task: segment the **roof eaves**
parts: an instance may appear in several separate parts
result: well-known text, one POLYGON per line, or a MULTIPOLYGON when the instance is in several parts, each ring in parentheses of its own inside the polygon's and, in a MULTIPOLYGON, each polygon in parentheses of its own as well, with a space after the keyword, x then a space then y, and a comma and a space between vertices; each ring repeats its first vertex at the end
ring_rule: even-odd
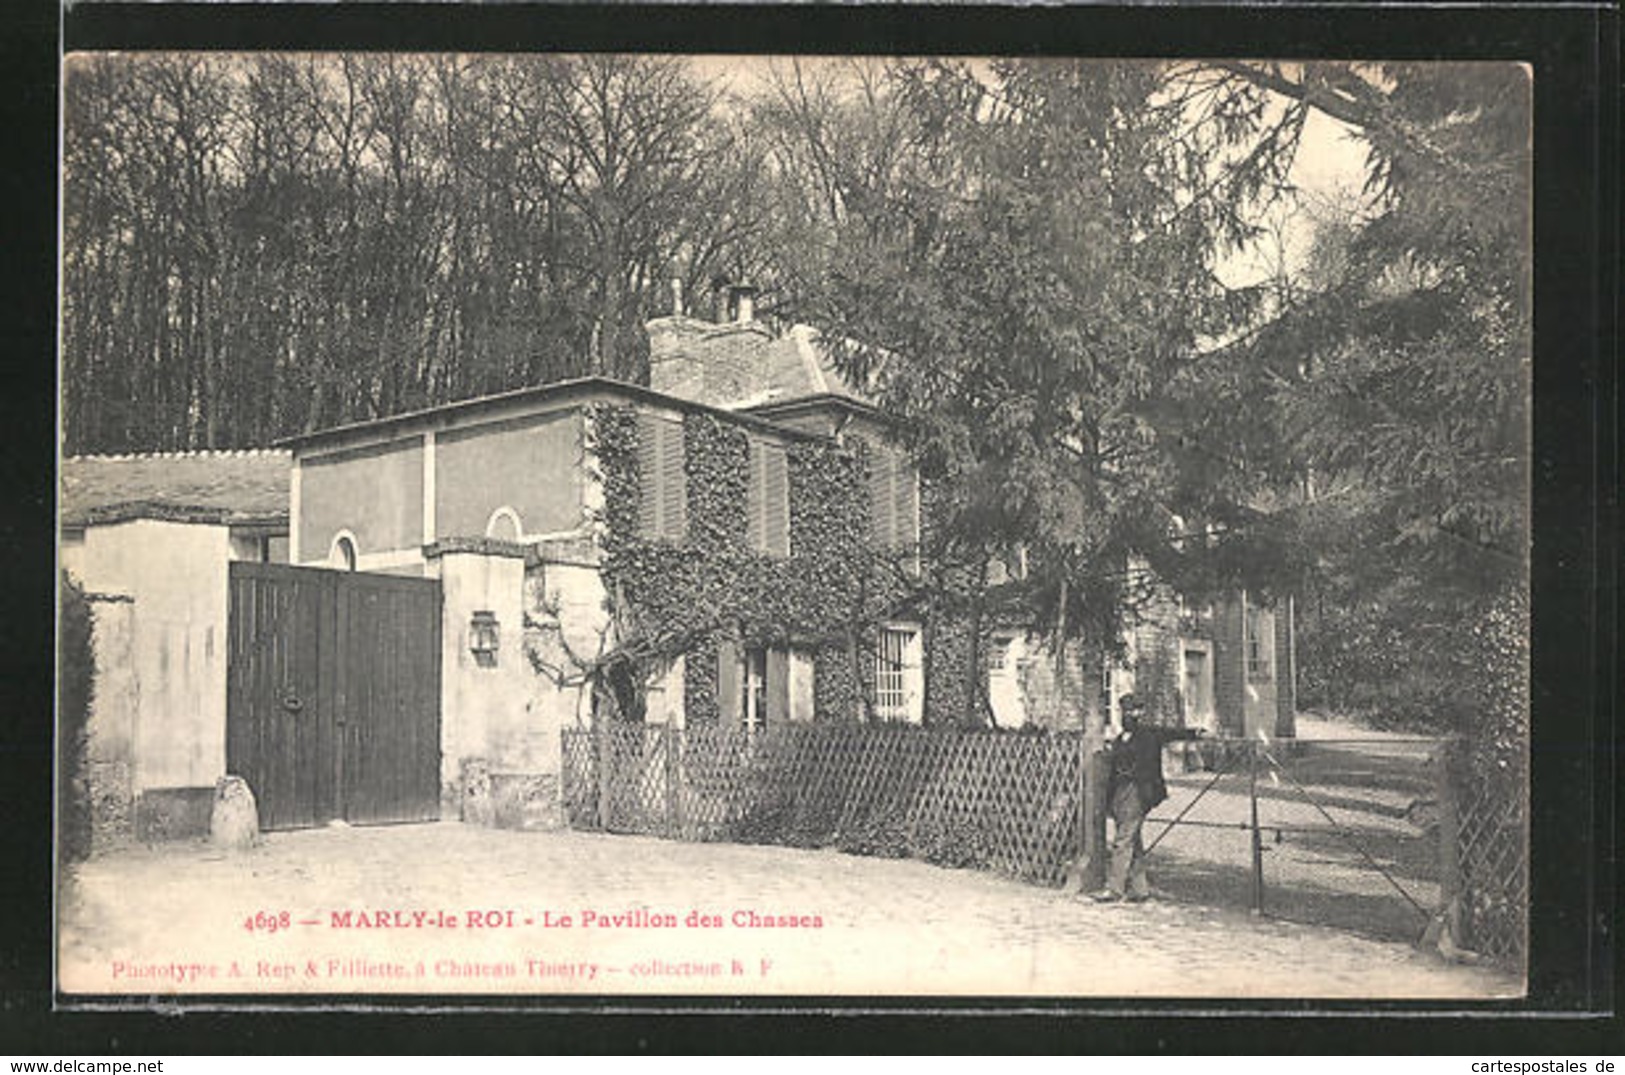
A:
POLYGON ((137 500, 96 506, 62 515, 61 526, 71 528, 144 520, 210 525, 249 526, 288 526, 288 512, 246 512, 220 507, 192 505, 155 500, 137 500))
POLYGON ((563 381, 458 401, 384 418, 352 423, 276 440, 273 444, 292 450, 342 439, 355 434, 407 428, 448 415, 474 413, 506 404, 574 399, 604 394, 689 412, 701 413, 792 439, 821 440, 822 435, 786 428, 742 410, 730 410, 659 392, 644 386, 602 377, 589 377, 563 381))
POLYGON ((288 451, 274 447, 265 447, 234 449, 212 449, 72 455, 61 458, 63 464, 77 463, 92 464, 107 462, 124 462, 150 460, 201 460, 227 458, 266 457, 279 457, 286 459, 288 451))
POLYGON ((891 424, 897 422, 894 417, 872 404, 843 393, 833 392, 824 392, 789 399, 769 401, 748 408, 751 413, 769 419, 782 415, 786 415, 832 405, 891 424))

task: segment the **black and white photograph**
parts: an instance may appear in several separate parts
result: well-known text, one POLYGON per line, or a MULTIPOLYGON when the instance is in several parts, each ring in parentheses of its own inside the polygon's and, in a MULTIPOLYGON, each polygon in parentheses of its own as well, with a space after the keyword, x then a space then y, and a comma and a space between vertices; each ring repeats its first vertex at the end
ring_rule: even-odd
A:
POLYGON ((1483 1002, 1526 998, 1529 960, 1533 68, 1520 62, 621 53, 81 50, 62 63, 55 983, 62 997, 930 997, 1483 1002))

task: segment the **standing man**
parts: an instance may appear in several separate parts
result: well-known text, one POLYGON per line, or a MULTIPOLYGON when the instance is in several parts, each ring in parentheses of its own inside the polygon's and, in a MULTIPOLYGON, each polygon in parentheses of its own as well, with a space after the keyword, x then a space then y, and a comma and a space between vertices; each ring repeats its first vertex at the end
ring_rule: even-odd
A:
POLYGON ((1119 698, 1122 730, 1109 745, 1110 773, 1107 788, 1108 813, 1114 823, 1107 886, 1091 895, 1098 902, 1141 901, 1149 898, 1150 889, 1146 874, 1142 828, 1146 815, 1168 797, 1162 770, 1162 749, 1170 741, 1195 739, 1203 733, 1200 728, 1165 728, 1141 724, 1145 706, 1131 693, 1119 698))

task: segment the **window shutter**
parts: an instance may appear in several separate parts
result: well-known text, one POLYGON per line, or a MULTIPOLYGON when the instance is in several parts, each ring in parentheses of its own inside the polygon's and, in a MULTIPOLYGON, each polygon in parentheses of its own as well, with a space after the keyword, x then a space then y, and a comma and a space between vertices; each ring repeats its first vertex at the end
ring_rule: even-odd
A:
POLYGON ((772 555, 788 556, 789 549, 787 457, 784 448, 777 446, 765 446, 763 452, 764 464, 763 487, 764 491, 763 540, 765 551, 772 555))
POLYGON ((787 454, 781 446, 764 443, 753 438, 749 443, 749 456, 747 498, 747 539, 751 549, 771 555, 787 556, 789 552, 787 454))
POLYGON ((638 523, 640 534, 645 537, 681 540, 686 537, 686 481, 684 469, 683 430, 682 422, 640 413, 638 453, 639 483, 638 523))
POLYGON ((661 425, 663 442, 661 459, 662 513, 660 536, 680 541, 687 537, 686 489, 683 428, 681 422, 663 421, 661 425))
POLYGON ((917 516, 917 502, 918 486, 912 465, 902 454, 893 452, 892 473, 893 525, 891 540, 892 547, 912 547, 915 543, 915 523, 917 516))
POLYGON ((720 719, 727 727, 737 724, 740 719, 740 703, 742 695, 742 666, 739 650, 733 641, 724 639, 718 642, 718 653, 717 699, 720 719))
POLYGON ((892 492, 893 474, 895 470, 894 454, 890 449, 877 445, 870 451, 869 487, 872 518, 872 533, 877 546, 883 549, 892 547, 895 530, 895 518, 896 504, 892 492))
POLYGON ((748 443, 749 454, 747 478, 747 544, 751 550, 761 551, 765 548, 764 526, 765 522, 765 446, 752 437, 748 443))
POLYGON ((766 650, 766 677, 767 719, 773 723, 790 719, 789 653, 786 649, 776 647, 766 650))
POLYGON ((660 509, 660 427, 664 423, 650 415, 640 414, 638 420, 637 464, 639 481, 637 522, 639 534, 644 537, 659 536, 660 509))

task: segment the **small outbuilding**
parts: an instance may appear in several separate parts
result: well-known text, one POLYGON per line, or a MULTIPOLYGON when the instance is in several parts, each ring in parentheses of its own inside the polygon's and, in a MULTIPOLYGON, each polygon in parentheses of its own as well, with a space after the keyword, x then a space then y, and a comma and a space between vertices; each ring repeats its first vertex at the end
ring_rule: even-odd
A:
POLYGON ((287 560, 289 453, 277 449, 69 457, 61 466, 59 565, 84 588, 92 608, 96 684, 88 728, 87 778, 92 794, 92 846, 206 833, 214 785, 225 772, 227 612, 227 569, 232 562, 276 562, 287 560))

